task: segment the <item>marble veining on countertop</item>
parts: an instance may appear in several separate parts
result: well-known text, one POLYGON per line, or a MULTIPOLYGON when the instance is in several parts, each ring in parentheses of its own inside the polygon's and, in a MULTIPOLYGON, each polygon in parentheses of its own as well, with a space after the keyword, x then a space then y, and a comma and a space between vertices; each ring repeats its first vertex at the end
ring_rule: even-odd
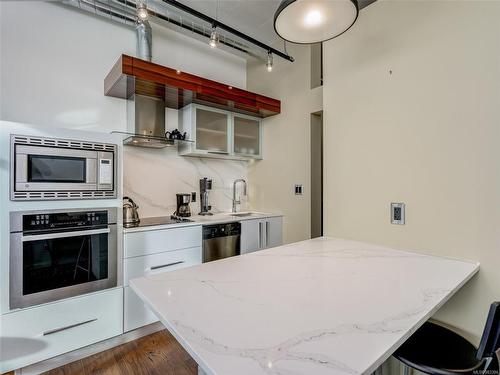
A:
POLYGON ((188 217, 191 222, 186 222, 172 223, 148 226, 143 226, 127 228, 123 228, 124 233, 136 232, 163 229, 202 225, 220 224, 224 223, 246 221, 244 220, 260 219, 284 216, 279 213, 273 213, 255 212, 248 216, 234 216, 229 213, 215 213, 212 215, 195 215, 188 217))
POLYGON ((432 315, 479 270, 479 264, 393 249, 350 240, 322 237, 175 271, 132 280, 129 284, 150 307, 208 375, 280 375, 367 374, 372 372, 384 361, 422 324, 432 315))

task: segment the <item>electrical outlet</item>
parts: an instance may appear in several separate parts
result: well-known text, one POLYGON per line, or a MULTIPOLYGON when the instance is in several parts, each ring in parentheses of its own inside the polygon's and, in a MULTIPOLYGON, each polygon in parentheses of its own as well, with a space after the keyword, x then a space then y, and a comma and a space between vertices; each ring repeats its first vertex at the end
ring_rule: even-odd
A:
POLYGON ((392 203, 391 204, 391 223, 393 224, 400 225, 404 225, 405 223, 405 204, 400 202, 394 202, 392 203))
POLYGON ((303 193, 303 188, 301 184, 296 184, 295 187, 295 191, 294 189, 295 195, 302 195, 303 193))

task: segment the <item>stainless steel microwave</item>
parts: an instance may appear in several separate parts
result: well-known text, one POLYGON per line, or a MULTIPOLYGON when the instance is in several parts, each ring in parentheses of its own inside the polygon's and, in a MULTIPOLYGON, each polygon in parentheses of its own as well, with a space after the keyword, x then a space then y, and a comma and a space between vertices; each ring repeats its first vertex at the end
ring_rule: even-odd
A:
POLYGON ((83 141, 15 135, 11 135, 11 200, 42 200, 63 199, 116 198, 116 159, 117 145, 83 141))

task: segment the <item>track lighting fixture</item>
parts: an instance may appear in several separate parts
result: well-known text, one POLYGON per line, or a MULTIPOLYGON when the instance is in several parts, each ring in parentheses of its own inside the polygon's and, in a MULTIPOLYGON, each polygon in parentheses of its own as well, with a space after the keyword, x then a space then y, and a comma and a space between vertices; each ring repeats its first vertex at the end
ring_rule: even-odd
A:
POLYGON ((267 59, 266 66, 268 72, 271 72, 273 68, 273 57, 272 52, 269 51, 267 55, 267 59))
POLYGON ((139 20, 144 21, 146 21, 147 20, 149 16, 147 8, 145 3, 143 2, 138 2, 137 5, 137 9, 136 13, 139 20))
POLYGON ((212 48, 216 48, 219 44, 219 36, 215 26, 213 26, 212 29, 210 36, 209 42, 209 46, 212 48))

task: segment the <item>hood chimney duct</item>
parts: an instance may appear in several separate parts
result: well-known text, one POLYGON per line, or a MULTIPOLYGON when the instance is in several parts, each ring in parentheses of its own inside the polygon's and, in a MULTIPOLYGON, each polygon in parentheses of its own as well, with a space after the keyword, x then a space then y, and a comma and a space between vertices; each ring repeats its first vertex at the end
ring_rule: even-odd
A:
POLYGON ((136 51, 137 57, 144 60, 151 61, 152 57, 152 28, 147 20, 137 20, 135 28, 136 36, 136 51))

